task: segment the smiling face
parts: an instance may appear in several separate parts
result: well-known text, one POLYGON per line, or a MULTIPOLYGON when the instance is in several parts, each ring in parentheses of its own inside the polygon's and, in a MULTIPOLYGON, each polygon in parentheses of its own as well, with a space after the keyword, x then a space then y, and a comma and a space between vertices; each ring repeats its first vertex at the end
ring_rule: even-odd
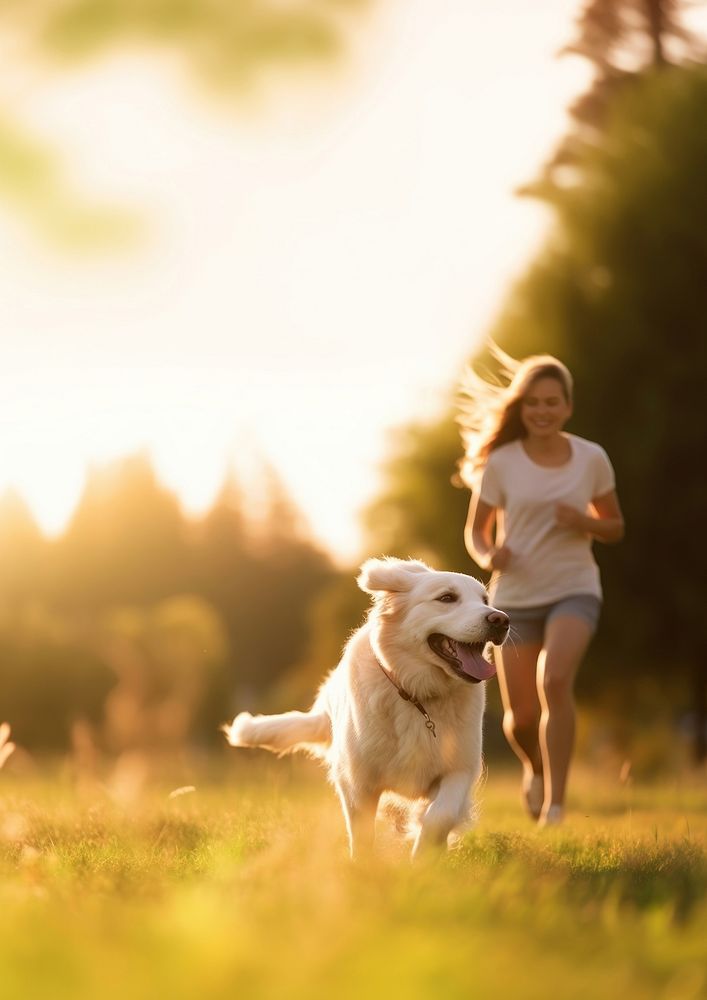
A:
POLYGON ((542 376, 531 383, 521 401, 520 412, 521 421, 527 436, 546 439, 560 433, 572 413, 572 407, 561 381, 551 376, 542 376))
POLYGON ((482 656, 487 643, 501 644, 508 636, 509 618, 502 612, 489 606, 486 588, 477 580, 464 574, 433 571, 419 563, 396 560, 369 560, 362 569, 359 585, 375 597, 375 607, 372 620, 374 647, 389 669, 397 671, 399 681, 405 684, 407 678, 424 683, 442 675, 469 683, 477 683, 494 675, 496 667, 482 656))
POLYGON ((424 642, 433 656, 433 662, 447 674, 469 683, 477 683, 495 675, 495 666, 483 656, 487 643, 501 644, 508 635, 508 616, 489 605, 486 589, 480 582, 466 575, 453 573, 431 573, 426 577, 418 580, 409 596, 405 624, 420 643, 424 642))

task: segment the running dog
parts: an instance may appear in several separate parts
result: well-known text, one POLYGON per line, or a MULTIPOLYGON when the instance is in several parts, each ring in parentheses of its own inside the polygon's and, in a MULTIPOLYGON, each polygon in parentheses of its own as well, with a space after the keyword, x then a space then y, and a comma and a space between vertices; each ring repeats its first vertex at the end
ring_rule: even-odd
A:
POLYGON ((338 666, 325 679, 310 711, 268 716, 241 713, 224 730, 229 743, 236 747, 262 747, 279 754, 302 750, 324 761, 343 808, 352 858, 372 845, 376 812, 383 792, 409 800, 414 857, 429 845, 446 845, 450 834, 469 818, 471 792, 482 767, 482 718, 485 701, 485 681, 496 673, 492 662, 483 655, 489 644, 502 645, 510 631, 508 615, 490 606, 484 585, 465 574, 435 571, 419 561, 384 558, 365 561, 357 579, 358 586, 373 597, 373 605, 364 624, 350 637, 338 666))

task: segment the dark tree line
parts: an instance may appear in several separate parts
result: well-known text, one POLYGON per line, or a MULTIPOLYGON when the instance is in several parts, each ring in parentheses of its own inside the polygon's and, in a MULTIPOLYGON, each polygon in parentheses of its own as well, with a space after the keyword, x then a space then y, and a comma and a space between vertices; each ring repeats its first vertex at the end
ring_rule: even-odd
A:
MULTIPOLYGON (((201 519, 186 519, 176 498, 159 483, 147 457, 138 455, 91 473, 77 509, 62 537, 49 541, 40 532, 23 502, 11 492, 0 499, 0 716, 11 720, 16 739, 32 746, 64 746, 73 720, 87 717, 100 726, 106 697, 119 677, 142 672, 143 700, 156 699, 177 683, 180 657, 188 659, 187 673, 209 675, 205 686, 199 682, 200 706, 194 707, 194 731, 186 735, 208 738, 234 707, 258 704, 269 689, 302 655, 308 637, 310 604, 335 575, 328 557, 312 542, 277 479, 272 475, 269 496, 257 524, 244 513, 242 493, 231 478, 209 512, 201 519)), ((195 685, 184 684, 185 698, 195 685)))

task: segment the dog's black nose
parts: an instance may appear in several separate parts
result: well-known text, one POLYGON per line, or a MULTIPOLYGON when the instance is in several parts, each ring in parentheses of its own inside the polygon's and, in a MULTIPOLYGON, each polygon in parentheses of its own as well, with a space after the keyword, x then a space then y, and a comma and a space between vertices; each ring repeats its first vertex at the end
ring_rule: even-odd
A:
POLYGON ((510 621, 509 616, 502 612, 497 610, 494 610, 487 615, 487 621, 492 625, 499 627, 508 627, 510 621))

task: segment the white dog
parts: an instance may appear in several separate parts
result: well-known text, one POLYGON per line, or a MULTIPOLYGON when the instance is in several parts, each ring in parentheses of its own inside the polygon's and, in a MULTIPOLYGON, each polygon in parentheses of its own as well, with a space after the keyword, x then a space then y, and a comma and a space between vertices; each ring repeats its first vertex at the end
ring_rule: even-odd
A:
POLYGON ((482 656, 487 643, 502 644, 508 634, 509 616, 489 606, 483 584, 464 574, 433 571, 419 561, 369 559, 362 567, 357 583, 375 599, 367 620, 350 638, 339 665, 326 678, 310 711, 258 717, 242 712, 225 731, 230 745, 241 747, 261 746, 280 754, 301 749, 326 761, 344 812, 352 856, 372 844, 376 811, 381 794, 388 791, 418 802, 413 855, 429 844, 445 844, 450 833, 468 818, 470 792, 481 771, 482 718, 486 694, 481 682, 494 675, 495 667, 482 656))

